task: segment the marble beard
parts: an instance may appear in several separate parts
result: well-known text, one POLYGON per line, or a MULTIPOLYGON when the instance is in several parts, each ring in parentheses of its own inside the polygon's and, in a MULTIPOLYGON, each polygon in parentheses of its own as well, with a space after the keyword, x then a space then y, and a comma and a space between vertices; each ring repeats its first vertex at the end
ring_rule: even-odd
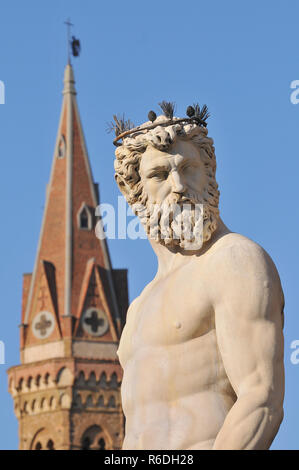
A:
MULTIPOLYGON (((158 126, 154 129, 125 140, 123 145, 116 150, 115 170, 116 174, 116 179, 121 190, 125 194, 127 201, 131 206, 133 211, 140 219, 149 238, 157 241, 171 248, 175 246, 188 250, 198 250, 204 242, 208 241, 217 227, 219 195, 218 186, 215 178, 216 164, 213 141, 208 135, 207 129, 193 124, 174 124, 164 127, 158 126), (200 150, 206 174, 206 185, 202 194, 190 190, 183 195, 179 194, 171 194, 160 203, 148 201, 148 196, 140 179, 139 170, 140 160, 145 149, 150 145, 159 150, 166 151, 177 138, 191 142, 200 150)), ((155 121, 163 123, 168 120, 165 116, 159 116, 155 121)))

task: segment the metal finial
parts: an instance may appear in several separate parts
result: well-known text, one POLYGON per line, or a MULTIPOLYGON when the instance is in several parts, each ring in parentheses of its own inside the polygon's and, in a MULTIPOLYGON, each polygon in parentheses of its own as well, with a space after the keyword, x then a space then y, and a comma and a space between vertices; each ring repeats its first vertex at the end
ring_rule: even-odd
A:
POLYGON ((71 64, 70 55, 70 46, 71 42, 70 35, 70 28, 74 25, 70 22, 70 18, 68 18, 68 20, 63 23, 67 25, 67 50, 68 64, 71 64))

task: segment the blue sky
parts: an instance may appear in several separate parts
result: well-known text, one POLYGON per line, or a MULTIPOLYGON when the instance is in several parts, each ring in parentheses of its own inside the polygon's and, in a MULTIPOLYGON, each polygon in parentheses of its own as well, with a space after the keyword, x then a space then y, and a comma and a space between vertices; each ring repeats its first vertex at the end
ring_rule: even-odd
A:
MULTIPOLYGON (((186 107, 194 102, 207 103, 212 115, 209 121, 209 133, 215 141, 217 161, 217 177, 221 193, 220 209, 223 220, 233 230, 247 236, 262 245, 270 254, 279 269, 286 300, 285 315, 285 356, 286 378, 285 417, 272 449, 299 449, 298 425, 299 415, 299 366, 291 363, 291 341, 299 339, 298 290, 298 243, 299 106, 291 103, 291 82, 299 79, 299 38, 298 27, 299 5, 296 1, 274 2, 269 0, 244 2, 233 0, 187 1, 168 0, 147 2, 127 1, 101 2, 94 0, 47 0, 41 1, 2 0, 0 6, 0 78, 5 84, 5 105, 0 105, 0 185, 2 213, 0 282, 1 290, 0 339, 5 343, 6 365, 0 365, 0 449, 17 449, 17 422, 14 416, 12 400, 7 392, 6 368, 19 362, 18 348, 21 299, 22 272, 32 272, 60 112, 63 72, 66 61, 66 34, 64 22, 69 16, 75 25, 73 32, 82 42, 82 55, 74 63, 79 106, 95 180, 100 183, 101 201, 116 204, 119 193, 113 179, 113 152, 112 137, 106 133, 106 123, 114 113, 123 112, 136 124, 144 121, 150 108, 157 110, 157 103, 163 99, 177 102, 177 115, 184 115, 186 107)), ((128 267, 129 273, 130 300, 134 299, 155 274, 156 261, 147 240, 110 240, 109 244, 113 267, 128 267)))

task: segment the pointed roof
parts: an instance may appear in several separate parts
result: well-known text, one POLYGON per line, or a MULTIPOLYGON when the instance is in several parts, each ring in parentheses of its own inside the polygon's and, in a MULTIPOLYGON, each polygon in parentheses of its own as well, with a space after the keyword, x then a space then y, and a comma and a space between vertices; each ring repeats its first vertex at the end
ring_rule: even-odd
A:
MULTIPOLYGON (((88 272, 93 273, 98 289, 104 293, 102 309, 110 311, 105 313, 111 324, 111 334, 115 340, 115 331, 119 338, 120 313, 115 290, 119 287, 114 285, 114 277, 106 241, 99 241, 95 235, 95 210, 99 202, 96 186, 93 179, 77 103, 73 67, 68 63, 65 68, 64 79, 63 100, 50 179, 47 189, 46 202, 35 264, 29 287, 27 277, 26 298, 22 322, 24 326, 30 326, 40 311, 37 300, 42 283, 46 278, 49 294, 54 308, 53 314, 58 323, 52 334, 62 332, 63 337, 69 337, 79 330, 78 324, 82 309, 85 302, 84 292, 88 290, 88 272), (81 222, 81 217, 85 217, 85 222, 81 222)), ((25 345, 32 335, 26 334, 25 345)))

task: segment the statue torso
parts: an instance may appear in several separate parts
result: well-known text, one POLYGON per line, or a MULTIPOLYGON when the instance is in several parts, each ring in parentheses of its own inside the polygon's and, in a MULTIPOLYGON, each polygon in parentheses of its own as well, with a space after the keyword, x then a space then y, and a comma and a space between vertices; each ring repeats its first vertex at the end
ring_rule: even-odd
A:
POLYGON ((190 258, 163 278, 153 280, 130 306, 118 353, 124 372, 122 387, 122 403, 126 418, 126 437, 123 448, 134 449, 168 449, 210 448, 228 412, 236 398, 225 372, 217 345, 214 313, 206 268, 209 258, 209 253, 202 257, 190 258))

